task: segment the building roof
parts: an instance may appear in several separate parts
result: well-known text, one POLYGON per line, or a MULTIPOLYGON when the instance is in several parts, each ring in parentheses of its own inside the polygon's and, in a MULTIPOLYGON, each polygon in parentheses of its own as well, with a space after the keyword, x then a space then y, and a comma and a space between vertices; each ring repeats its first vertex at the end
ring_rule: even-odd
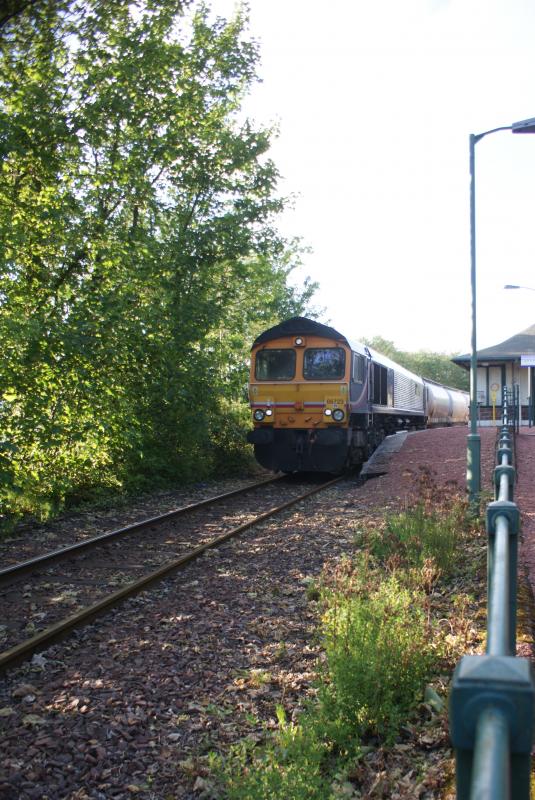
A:
MULTIPOLYGON (((520 355, 535 354, 535 323, 533 325, 510 338, 496 345, 477 351, 477 361, 514 361, 520 359, 520 355)), ((464 367, 469 368, 471 357, 471 353, 458 356, 452 359, 453 362, 464 367)))

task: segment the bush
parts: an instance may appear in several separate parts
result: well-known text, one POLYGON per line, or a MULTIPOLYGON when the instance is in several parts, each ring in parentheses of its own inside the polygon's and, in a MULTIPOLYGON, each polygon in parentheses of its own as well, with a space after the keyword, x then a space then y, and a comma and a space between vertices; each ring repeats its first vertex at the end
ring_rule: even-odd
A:
POLYGON ((425 594, 408 591, 393 575, 384 581, 362 561, 354 566, 347 562, 334 576, 334 588, 323 592, 325 607, 321 623, 321 630, 327 662, 320 678, 317 703, 300 714, 300 724, 287 723, 282 708, 276 710, 280 728, 272 741, 258 753, 245 740, 232 749, 226 759, 212 765, 224 787, 224 796, 232 800, 322 800, 333 797, 333 775, 342 774, 350 760, 359 756, 363 740, 371 735, 381 736, 387 743, 394 739, 407 714, 423 694, 423 688, 434 659, 423 609, 425 594))
POLYGON ((343 594, 338 591, 328 597, 328 604, 322 620, 322 632, 327 661, 327 679, 322 695, 323 704, 334 707, 331 715, 346 723, 342 728, 352 727, 360 736, 379 735, 387 740, 392 740, 422 688, 430 670, 434 657, 429 645, 429 636, 424 612, 425 596, 404 587, 395 575, 383 580, 376 574, 377 583, 372 589, 369 584, 372 573, 359 593, 352 592, 343 594))

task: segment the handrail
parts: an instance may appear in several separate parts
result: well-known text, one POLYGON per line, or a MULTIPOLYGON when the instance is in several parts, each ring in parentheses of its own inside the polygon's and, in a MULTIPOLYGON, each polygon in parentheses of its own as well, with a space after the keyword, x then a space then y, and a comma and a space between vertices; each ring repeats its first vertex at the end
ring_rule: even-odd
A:
POLYGON ((530 659, 515 657, 516 642, 517 553, 520 515, 518 507, 513 498, 516 475, 513 458, 514 435, 520 422, 514 402, 518 399, 518 392, 509 392, 503 387, 503 423, 498 440, 497 463, 494 472, 495 501, 489 504, 486 511, 488 588, 487 646, 485 655, 463 657, 455 669, 450 704, 451 738, 456 751, 457 800, 530 800, 530 758, 534 727, 535 685, 530 659))

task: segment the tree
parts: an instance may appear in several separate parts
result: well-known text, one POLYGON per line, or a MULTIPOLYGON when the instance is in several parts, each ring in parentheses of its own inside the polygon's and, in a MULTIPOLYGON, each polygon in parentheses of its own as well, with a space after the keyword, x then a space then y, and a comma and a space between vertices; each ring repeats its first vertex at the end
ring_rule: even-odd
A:
POLYGON ((234 397, 241 347, 259 320, 302 309, 312 289, 292 290, 286 280, 296 260, 295 252, 276 232, 274 222, 285 203, 276 195, 277 171, 267 154, 273 132, 239 120, 240 102, 256 76, 257 47, 245 37, 246 16, 239 10, 232 20, 212 19, 206 5, 169 0, 46 0, 12 5, 17 14, 4 22, 0 47, 0 333, 5 346, 1 362, 0 450, 4 500, 10 508, 62 503, 65 495, 99 485, 117 487, 159 477, 200 475, 211 468, 210 433, 222 396, 234 397))

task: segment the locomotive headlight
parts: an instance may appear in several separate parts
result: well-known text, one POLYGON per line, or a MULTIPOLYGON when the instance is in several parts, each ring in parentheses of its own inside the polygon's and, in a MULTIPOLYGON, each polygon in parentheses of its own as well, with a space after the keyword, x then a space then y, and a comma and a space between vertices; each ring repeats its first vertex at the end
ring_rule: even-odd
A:
POLYGON ((272 410, 268 408, 265 412, 265 415, 269 417, 270 416, 272 416, 273 412, 272 410))
POLYGON ((264 410, 260 409, 256 409, 253 413, 253 418, 257 421, 259 422, 263 420, 265 416, 265 414, 264 410))
POLYGON ((324 411, 324 415, 327 416, 331 416, 332 414, 332 412, 330 408, 326 408, 324 411))
POLYGON ((345 415, 343 410, 339 408, 333 410, 332 415, 333 420, 337 422, 341 422, 344 418, 345 415))

